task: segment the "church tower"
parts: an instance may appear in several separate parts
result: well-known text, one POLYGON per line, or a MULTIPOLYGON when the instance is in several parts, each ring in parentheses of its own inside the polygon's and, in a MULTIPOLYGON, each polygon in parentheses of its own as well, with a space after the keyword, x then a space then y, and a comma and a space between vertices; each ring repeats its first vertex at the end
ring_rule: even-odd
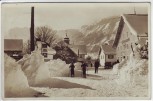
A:
POLYGON ((67 35, 67 31, 66 33, 66 37, 64 38, 64 42, 68 44, 70 44, 70 40, 67 35))

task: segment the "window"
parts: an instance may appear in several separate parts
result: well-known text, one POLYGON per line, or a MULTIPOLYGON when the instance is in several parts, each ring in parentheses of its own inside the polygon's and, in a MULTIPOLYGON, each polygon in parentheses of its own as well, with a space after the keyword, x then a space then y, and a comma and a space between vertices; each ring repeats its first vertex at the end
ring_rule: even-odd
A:
POLYGON ((43 49, 43 52, 47 52, 47 49, 43 49))
POLYGON ((42 46, 43 48, 47 48, 47 44, 42 44, 42 46))
POLYGON ((113 59, 114 57, 114 55, 108 55, 108 59, 113 59))
POLYGON ((44 57, 47 57, 47 53, 43 53, 44 57))

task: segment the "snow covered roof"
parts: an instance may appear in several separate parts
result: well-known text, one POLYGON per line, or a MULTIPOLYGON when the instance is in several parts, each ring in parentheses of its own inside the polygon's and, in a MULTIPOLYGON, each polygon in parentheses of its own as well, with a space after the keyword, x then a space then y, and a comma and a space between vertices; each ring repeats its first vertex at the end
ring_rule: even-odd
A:
POLYGON ((126 23, 130 30, 131 30, 132 34, 139 36, 147 36, 146 32, 147 34, 148 32, 148 15, 143 15, 145 14, 141 15, 143 14, 139 15, 141 14, 136 15, 138 14, 134 15, 136 14, 126 14, 122 15, 123 18, 125 23, 126 23))
POLYGON ((49 47, 47 47, 48 54, 56 54, 56 52, 53 48, 49 47))
POLYGON ((124 24, 126 24, 130 30, 133 35, 140 37, 147 37, 148 35, 148 15, 146 14, 125 14, 121 16, 121 18, 118 28, 114 43, 113 42, 113 47, 117 47, 121 34, 122 30, 124 26, 124 24))
POLYGON ((4 39, 4 51, 22 51, 23 45, 23 40, 21 39, 4 39))
POLYGON ((87 54, 86 45, 69 45, 70 49, 76 54, 79 54, 77 53, 82 54, 87 54))
POLYGON ((111 46, 113 45, 109 45, 106 44, 102 45, 102 49, 104 52, 104 54, 116 54, 116 49, 111 46))

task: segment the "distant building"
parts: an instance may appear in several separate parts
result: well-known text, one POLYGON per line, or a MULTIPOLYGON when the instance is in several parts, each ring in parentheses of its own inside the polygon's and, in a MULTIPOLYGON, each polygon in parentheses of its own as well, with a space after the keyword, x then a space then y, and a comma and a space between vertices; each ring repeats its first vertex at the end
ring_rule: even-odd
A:
POLYGON ((23 40, 21 39, 4 39, 4 52, 9 56, 17 60, 21 59, 23 56, 22 51, 23 53, 23 40))
POLYGON ((148 39, 148 15, 138 14, 124 14, 123 16, 122 14, 119 24, 119 28, 118 26, 117 32, 114 43, 113 42, 113 47, 117 49, 116 51, 117 53, 117 58, 120 62, 125 55, 125 59, 129 59, 129 56, 132 51, 132 47, 135 47, 135 43, 138 43, 143 46, 147 41, 148 39))
POLYGON ((70 49, 75 55, 76 57, 77 55, 77 61, 84 61, 85 57, 85 55, 87 55, 86 45, 82 44, 77 45, 75 44, 70 44, 70 40, 67 35, 67 34, 66 32, 66 37, 64 38, 64 42, 68 44, 68 46, 70 49))
MULTIPOLYGON (((107 68, 112 67, 115 62, 117 61, 116 54, 116 49, 112 47, 112 44, 108 43, 104 43, 106 44, 101 45, 101 49, 99 53, 100 53, 99 56, 100 65, 105 68, 107 68)), ((112 42, 111 40, 110 42, 112 42)))
POLYGON ((66 37, 64 38, 64 42, 68 44, 70 44, 70 40, 67 35, 67 34, 66 32, 66 37))
POLYGON ((85 57, 85 55, 87 55, 86 45, 69 45, 69 47, 76 55, 78 59, 76 60, 80 61, 84 61, 85 57))
POLYGON ((40 50, 40 52, 44 57, 44 61, 46 62, 52 60, 54 55, 56 54, 56 51, 49 46, 50 45, 46 43, 41 41, 40 39, 36 39, 36 46, 35 50, 36 48, 39 52, 40 50))

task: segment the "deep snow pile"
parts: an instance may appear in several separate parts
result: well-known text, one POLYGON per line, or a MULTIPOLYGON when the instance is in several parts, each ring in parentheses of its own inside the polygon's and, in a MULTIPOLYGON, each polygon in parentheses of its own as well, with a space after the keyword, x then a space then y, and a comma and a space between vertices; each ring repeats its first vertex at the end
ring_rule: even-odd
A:
POLYGON ((27 55, 22 58, 24 59, 21 59, 18 63, 22 65, 22 69, 27 77, 28 79, 29 85, 35 86, 33 85, 41 83, 47 80, 51 77, 60 76, 64 76, 62 75, 68 74, 69 70, 68 66, 64 61, 60 60, 51 60, 48 62, 44 62, 44 57, 39 53, 41 52, 36 51, 31 54, 32 55, 27 55))
POLYGON ((120 84, 133 85, 131 86, 140 85, 146 87, 148 87, 148 61, 147 59, 143 59, 139 58, 138 54, 134 56, 133 55, 132 53, 130 56, 130 60, 126 62, 125 61, 123 65, 122 62, 121 63, 121 64, 120 63, 115 65, 113 68, 115 69, 112 70, 119 74, 119 79, 116 81, 120 84), (116 69, 114 68, 118 68, 119 69, 116 69), (122 66, 119 66, 121 65, 122 63, 122 66))
POLYGON ((59 59, 55 60, 50 60, 50 61, 43 64, 42 67, 50 69, 49 70, 51 78, 52 77, 60 76, 64 76, 69 73, 69 65, 67 64, 63 61, 59 59))
POLYGON ((113 70, 114 74, 119 74, 119 72, 123 66, 124 67, 126 65, 127 61, 125 59, 123 60, 119 63, 118 63, 113 66, 113 70))
POLYGON ((5 97, 18 97, 25 96, 29 94, 31 94, 32 90, 29 87, 27 79, 23 72, 22 73, 21 67, 15 60, 8 56, 9 55, 4 54, 4 67, 5 65, 4 70, 4 80, 5 90, 4 88, 5 92, 5 97))
POLYGON ((44 63, 44 59, 42 55, 37 51, 35 51, 30 54, 32 55, 27 55, 23 57, 24 58, 17 62, 22 65, 21 66, 21 67, 23 71, 27 77, 29 84, 29 85, 33 85, 38 83, 45 79, 48 79, 50 77, 48 68, 46 68, 42 66, 44 63))

